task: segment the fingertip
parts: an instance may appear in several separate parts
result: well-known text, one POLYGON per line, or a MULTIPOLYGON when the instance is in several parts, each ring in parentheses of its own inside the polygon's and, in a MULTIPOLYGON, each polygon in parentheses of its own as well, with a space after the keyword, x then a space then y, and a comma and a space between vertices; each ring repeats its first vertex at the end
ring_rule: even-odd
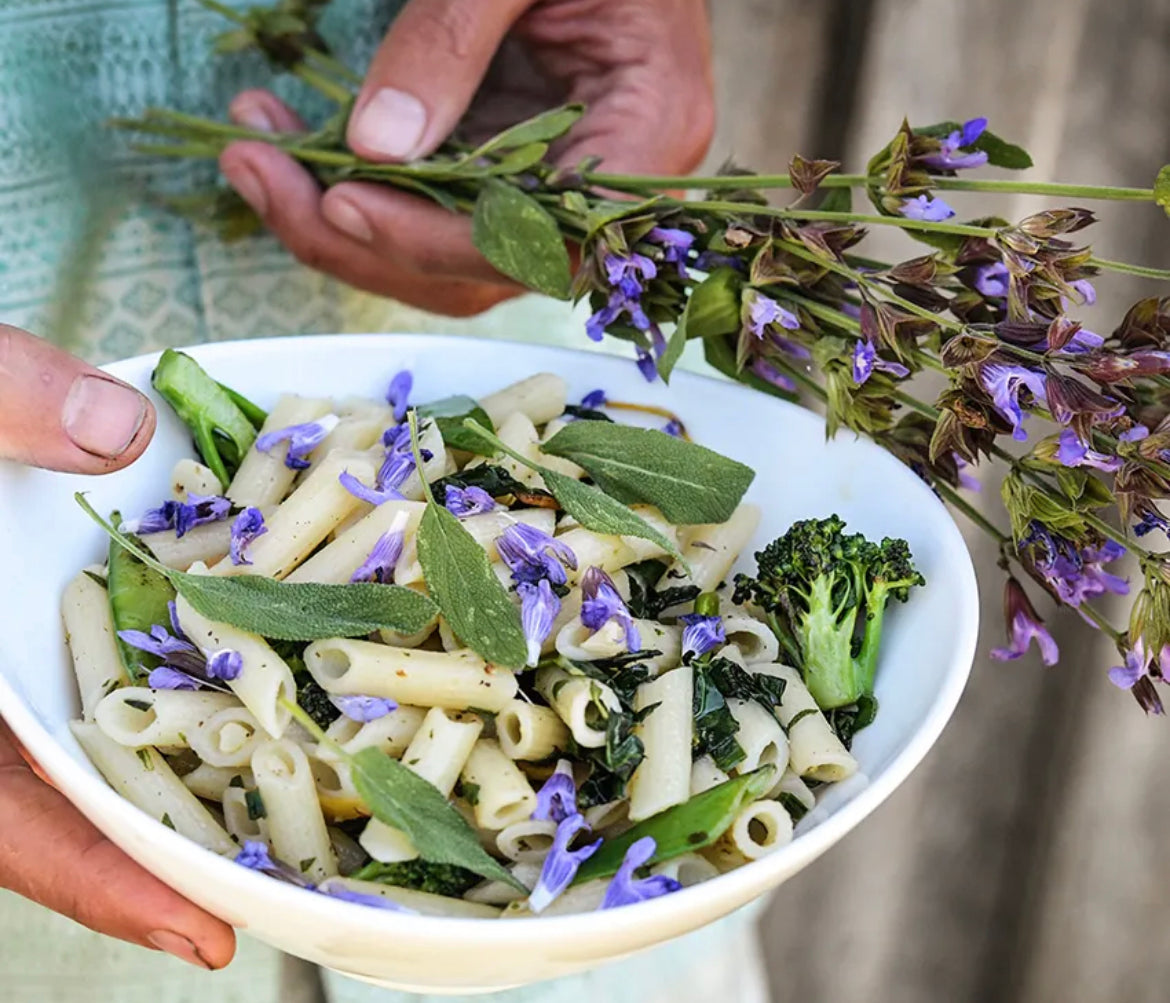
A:
POLYGON ((271 133, 284 132, 301 132, 305 130, 305 125, 301 119, 291 108, 269 91, 261 89, 250 89, 241 92, 234 97, 229 105, 229 117, 237 124, 260 131, 271 133))

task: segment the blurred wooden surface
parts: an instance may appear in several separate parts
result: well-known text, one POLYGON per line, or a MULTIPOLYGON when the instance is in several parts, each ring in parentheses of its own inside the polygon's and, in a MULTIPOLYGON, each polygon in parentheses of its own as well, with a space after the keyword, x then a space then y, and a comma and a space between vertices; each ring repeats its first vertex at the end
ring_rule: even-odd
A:
MULTIPOLYGON (((1170 955, 1163 947, 1170 914, 1170 863, 1163 848, 1170 823, 1170 789, 1161 783, 1162 751, 1170 742, 1166 720, 1148 719, 1103 676, 1113 651, 1073 616, 1054 624, 1065 656, 1056 669, 1045 670, 1032 659, 1004 665, 980 656, 953 723, 919 771, 872 819, 779 892, 762 925, 775 1000, 1009 1003, 1134 1003, 1167 999, 1170 955)), ((986 114, 995 130, 1029 148, 1036 162, 1032 176, 1071 181, 1145 185, 1170 157, 1170 93, 1162 71, 1170 51, 1170 7, 1155 0, 848 0, 834 4, 733 2, 714 6, 722 138, 735 137, 740 145, 717 148, 713 160, 732 150, 744 163, 775 171, 793 154, 842 156, 852 168, 887 140, 904 115, 918 123, 986 114), (864 32, 843 30, 841 20, 864 23, 864 32), (842 96, 841 77, 857 82, 842 96)), ((1170 225, 1151 206, 1110 206, 1090 237, 1103 256, 1162 265, 1170 256, 1170 225)), ((974 530, 968 534, 984 590, 981 653, 1002 642, 999 579, 990 548, 974 530)), ((1139 281, 1111 276, 1100 283, 1101 301, 1088 319, 1107 331, 1127 304, 1145 291, 1139 281)), ((1013 219, 1045 203, 1020 199, 992 203, 998 212, 1013 219)), ((973 195, 954 200, 962 214, 987 205, 973 195)), ((1003 513, 993 491, 981 504, 1003 524, 1003 513)), ((895 237, 887 252, 907 257, 916 252, 895 237)))

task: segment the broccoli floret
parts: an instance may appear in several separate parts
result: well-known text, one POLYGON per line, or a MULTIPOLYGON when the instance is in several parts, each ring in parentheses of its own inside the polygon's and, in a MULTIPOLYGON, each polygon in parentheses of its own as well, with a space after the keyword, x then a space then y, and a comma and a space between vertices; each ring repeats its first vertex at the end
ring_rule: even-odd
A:
POLYGON ((871 695, 886 605, 892 597, 905 602, 912 587, 925 582, 914 568, 906 541, 887 538, 877 545, 860 534, 845 534, 845 522, 835 515, 826 519, 800 521, 756 555, 757 576, 737 575, 734 598, 737 603, 754 602, 768 614, 775 628, 792 653, 799 655, 804 681, 822 709, 845 707, 871 695))
POLYGON ((450 897, 460 897, 468 890, 482 880, 478 875, 467 869, 454 865, 415 860, 392 863, 371 862, 352 874, 352 878, 384 883, 450 897))

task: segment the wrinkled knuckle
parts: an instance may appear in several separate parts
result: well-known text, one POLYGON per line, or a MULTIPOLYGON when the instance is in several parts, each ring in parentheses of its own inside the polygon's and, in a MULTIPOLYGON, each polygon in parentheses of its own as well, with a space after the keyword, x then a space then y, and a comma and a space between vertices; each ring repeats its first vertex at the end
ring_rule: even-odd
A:
POLYGON ((461 0, 432 0, 420 5, 411 25, 412 43, 427 52, 443 52, 462 57, 468 54, 476 42, 480 27, 473 10, 473 5, 461 0))

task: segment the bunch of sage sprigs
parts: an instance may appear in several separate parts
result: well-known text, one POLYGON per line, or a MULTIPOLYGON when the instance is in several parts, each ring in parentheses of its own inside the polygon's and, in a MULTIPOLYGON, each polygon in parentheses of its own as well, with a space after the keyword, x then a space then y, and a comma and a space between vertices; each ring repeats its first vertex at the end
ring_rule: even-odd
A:
MULTIPOLYGON (((117 125, 163 139, 141 148, 153 155, 214 158, 234 139, 273 143, 311 170, 322 185, 357 179, 387 184, 472 215, 475 245, 499 271, 548 296, 592 302, 586 335, 631 341, 645 376, 667 381, 688 340, 701 339, 707 361, 730 378, 776 396, 820 402, 831 434, 844 427, 870 437, 912 467, 940 497, 995 539, 1004 573, 1008 645, 991 654, 1016 659, 1035 641, 1045 664, 1057 662, 1058 649, 1020 582, 1029 578, 1057 604, 1072 608, 1115 641, 1120 657, 1108 676, 1150 713, 1164 710, 1156 684, 1170 678, 1170 553, 1158 549, 1170 526, 1157 504, 1170 497, 1170 298, 1146 298, 1133 305, 1108 336, 1086 330, 1069 311, 1095 300, 1095 278, 1109 271, 1170 280, 1169 271, 1104 260, 1071 237, 1095 221, 1084 208, 1049 209, 1014 223, 992 217, 958 223, 944 196, 953 190, 1151 202, 1170 210, 1170 167, 1162 169, 1152 189, 967 179, 961 172, 984 165, 1020 169, 1032 165, 1026 152, 989 132, 983 119, 913 128, 905 123, 860 174, 841 174, 835 162, 794 157, 784 175, 760 175, 729 165, 715 177, 687 179, 704 197, 687 201, 666 194, 680 179, 603 173, 592 160, 568 170, 546 164, 547 147, 573 125, 582 109, 572 105, 545 112, 476 146, 450 141, 426 160, 379 165, 354 156, 344 145, 345 124, 360 77, 331 56, 317 29, 322 0, 288 0, 242 13, 199 0, 237 23, 216 43, 220 51, 255 50, 336 102, 337 112, 312 133, 279 136, 160 109, 117 125), (961 494, 973 484, 970 468, 986 458, 1006 463, 1001 489, 1011 526, 996 526, 961 494), (1108 568, 1128 552, 1138 557, 1143 580, 1124 630, 1113 626, 1094 602, 1129 585, 1108 568), (897 227, 930 251, 893 265, 858 250, 870 227, 897 227), (906 384, 923 369, 942 374, 947 387, 931 402, 907 392, 906 384), (1005 449, 1004 439, 1025 442, 1028 415, 1046 423, 1027 453, 1005 449), (793 189, 794 199, 784 208, 767 204, 766 189, 793 189), (854 188, 865 194, 873 211, 858 212, 851 203, 854 188), (566 243, 580 247, 580 265, 573 275, 566 243)), ((243 202, 223 190, 184 204, 237 235, 256 223, 243 202)))

